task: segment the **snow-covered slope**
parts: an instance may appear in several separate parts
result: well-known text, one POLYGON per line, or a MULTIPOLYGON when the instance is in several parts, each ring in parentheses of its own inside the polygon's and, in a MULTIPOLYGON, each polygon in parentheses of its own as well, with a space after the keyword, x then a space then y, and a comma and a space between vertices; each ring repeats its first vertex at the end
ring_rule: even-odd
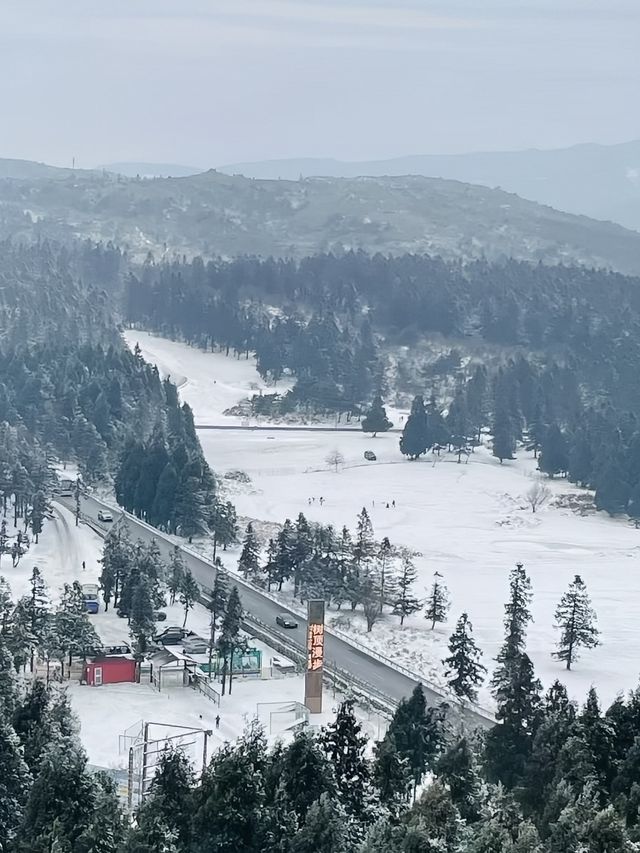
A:
MULTIPOLYGON (((417 563, 420 572, 419 595, 430 584, 434 570, 443 574, 454 601, 447 624, 431 632, 421 616, 412 617, 403 631, 390 615, 367 636, 360 618, 353 618, 351 628, 361 639, 437 681, 442 679, 440 662, 456 618, 467 610, 489 667, 501 641, 503 605, 507 594, 508 572, 517 560, 524 562, 534 586, 533 623, 529 631, 529 650, 546 685, 560 677, 575 698, 582 699, 591 684, 597 685, 605 702, 637 683, 640 648, 640 572, 640 534, 625 521, 594 513, 583 517, 568 509, 549 506, 532 515, 523 497, 536 474, 534 460, 522 451, 517 461, 500 465, 485 448, 478 449, 467 464, 457 465, 454 457, 428 458, 413 463, 405 461, 397 449, 398 435, 370 437, 357 432, 256 432, 240 430, 199 432, 209 464, 218 472, 241 468, 251 477, 251 486, 236 487, 232 496, 241 515, 277 523, 303 512, 313 521, 354 526, 356 514, 366 505, 378 538, 387 535, 393 543, 420 551, 417 563), (588 586, 602 631, 602 646, 584 654, 569 674, 551 656, 558 633, 553 628, 555 606, 576 572, 581 574, 588 586), (347 462, 338 475, 327 469, 324 457, 337 447, 347 462), (374 449, 378 461, 370 464, 363 459, 364 449, 374 449)), ((184 384, 182 393, 194 408, 197 423, 221 417, 234 387, 242 397, 251 380, 251 362, 237 362, 157 338, 150 339, 135 333, 145 356, 160 363, 166 372, 196 378, 184 384), (214 385, 207 375, 220 377, 214 385)), ((549 483, 554 496, 581 492, 563 480, 549 483)))

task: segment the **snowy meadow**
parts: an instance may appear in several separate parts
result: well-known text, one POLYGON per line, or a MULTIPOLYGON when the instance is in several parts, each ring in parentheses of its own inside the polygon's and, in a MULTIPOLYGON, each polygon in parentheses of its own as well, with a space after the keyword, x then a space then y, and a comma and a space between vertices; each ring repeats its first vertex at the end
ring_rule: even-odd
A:
MULTIPOLYGON (((520 449, 517 460, 500 464, 486 448, 478 448, 465 465, 450 455, 428 456, 411 463, 399 454, 397 433, 372 436, 354 432, 256 431, 241 429, 198 431, 207 460, 219 475, 239 469, 249 475, 249 483, 234 482, 228 494, 242 517, 278 524, 303 512, 312 521, 354 528, 357 513, 366 506, 378 541, 387 535, 393 545, 407 547, 421 555, 415 559, 419 575, 415 593, 424 597, 436 571, 442 575, 453 601, 447 622, 431 630, 421 613, 409 618, 401 629, 398 618, 388 615, 367 634, 364 619, 343 609, 339 615, 342 628, 437 684, 443 681, 441 660, 447 653, 446 643, 461 612, 468 612, 489 671, 503 636, 502 618, 509 571, 516 562, 523 562, 533 584, 533 623, 528 630, 528 650, 545 685, 558 678, 566 684, 571 696, 582 702, 589 687, 595 684, 604 704, 637 684, 640 635, 637 626, 640 615, 640 533, 625 519, 613 519, 595 511, 582 515, 565 506, 568 496, 587 494, 563 480, 548 481, 552 499, 534 514, 524 497, 538 475, 532 455, 520 449), (601 633, 601 646, 584 651, 569 673, 552 656, 559 633, 554 627, 554 610, 575 574, 580 574, 587 585, 601 633), (329 469, 325 458, 337 449, 345 459, 337 472, 329 469), (365 462, 364 450, 374 450, 377 461, 365 462)), ((206 352, 136 331, 126 331, 125 338, 132 348, 138 341, 144 357, 180 384, 181 398, 193 407, 196 424, 240 424, 240 419, 224 416, 224 411, 264 386, 252 361, 206 352)), ((227 568, 234 570, 236 550, 226 556, 227 568)), ((491 701, 486 687, 479 693, 482 704, 491 701)), ((397 427, 401 413, 388 410, 397 427)))

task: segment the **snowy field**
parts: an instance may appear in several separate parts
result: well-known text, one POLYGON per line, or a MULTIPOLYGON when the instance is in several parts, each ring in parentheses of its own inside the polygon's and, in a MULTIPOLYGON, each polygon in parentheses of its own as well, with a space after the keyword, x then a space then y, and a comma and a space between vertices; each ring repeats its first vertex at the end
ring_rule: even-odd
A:
MULTIPOLYGON (((311 520, 354 527, 356 514, 366 505, 378 539, 388 536, 392 543, 418 550, 419 594, 430 585, 434 571, 442 573, 453 600, 448 622, 431 633, 421 615, 410 618, 402 630, 390 615, 367 636, 357 616, 349 629, 361 639, 438 683, 442 681, 441 659, 446 655, 446 642, 461 611, 468 611, 489 668, 501 642, 503 605, 508 591, 508 572, 517 560, 523 562, 532 579, 534 624, 530 627, 528 650, 545 685, 557 678, 565 682, 572 696, 581 701, 592 684, 596 685, 604 703, 637 684, 640 655, 640 533, 623 520, 596 514, 581 516, 549 505, 533 515, 523 499, 535 475, 535 462, 522 451, 517 461, 501 465, 484 449, 479 449, 465 466, 448 457, 408 462, 398 453, 398 435, 366 436, 358 432, 201 431, 199 435, 208 461, 218 473, 240 468, 251 477, 251 486, 235 486, 230 496, 243 516, 279 523, 303 511, 311 520), (600 624, 602 646, 584 653, 570 673, 551 657, 558 633, 553 628, 555 606, 576 572, 586 581, 600 624), (324 457, 337 448, 347 460, 338 474, 328 470, 324 457), (365 463, 363 450, 374 449, 378 462, 365 463)), ((144 357, 158 364, 160 371, 185 380, 180 392, 194 409, 196 423, 228 423, 222 412, 261 383, 251 361, 237 361, 219 354, 210 354, 139 332, 125 333, 130 346, 139 341, 144 357)), ((548 483, 555 496, 579 491, 563 480, 548 483)), ((480 694, 484 705, 490 702, 486 689, 480 694)))

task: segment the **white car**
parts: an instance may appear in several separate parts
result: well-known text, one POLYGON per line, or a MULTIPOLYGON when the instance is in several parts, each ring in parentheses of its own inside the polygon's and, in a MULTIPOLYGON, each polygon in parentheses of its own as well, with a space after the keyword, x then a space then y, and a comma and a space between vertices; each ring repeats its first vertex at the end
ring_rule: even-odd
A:
POLYGON ((99 510, 97 516, 98 520, 102 522, 106 522, 110 523, 113 522, 113 517, 111 513, 103 510, 99 510))

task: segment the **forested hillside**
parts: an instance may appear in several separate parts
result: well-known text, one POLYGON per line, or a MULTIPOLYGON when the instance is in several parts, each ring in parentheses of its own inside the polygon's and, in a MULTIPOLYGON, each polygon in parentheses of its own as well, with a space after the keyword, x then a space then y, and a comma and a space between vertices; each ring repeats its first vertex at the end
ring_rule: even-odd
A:
MULTIPOLYGON (((4 853, 256 853, 559 853, 637 853, 640 837, 638 822, 640 726, 638 690, 618 699, 604 712, 593 687, 581 707, 570 701, 564 686, 556 681, 544 695, 525 647, 530 616, 531 584, 521 564, 512 569, 504 620, 505 632, 493 684, 500 722, 486 732, 460 732, 449 723, 445 706, 427 707, 421 685, 399 704, 384 735, 374 745, 367 741, 352 700, 339 702, 335 719, 317 730, 303 729, 271 747, 257 722, 250 723, 242 737, 217 749, 199 779, 184 750, 167 748, 158 758, 155 775, 133 819, 124 809, 108 774, 92 772, 78 737, 78 724, 66 694, 38 679, 25 689, 18 683, 11 647, 19 647, 19 626, 8 586, 2 585, 0 645, 0 845, 4 853)), ((463 613, 458 640, 466 630, 466 643, 451 646, 452 657, 446 661, 468 683, 475 669, 470 623, 463 613)), ((75 590, 68 588, 67 609, 51 615, 28 596, 19 603, 39 626, 52 619, 80 622, 92 633, 87 615, 69 609, 75 590)))
POLYGON ((453 181, 415 176, 343 179, 325 178, 291 181, 257 180, 210 171, 182 178, 135 179, 108 173, 57 170, 54 177, 40 166, 29 175, 28 164, 11 164, 4 179, 0 164, 0 236, 43 237, 58 239, 86 238, 112 240, 142 261, 148 252, 230 258, 243 255, 302 257, 320 252, 355 249, 399 255, 409 252, 427 252, 451 259, 514 258, 551 263, 576 263, 613 268, 626 273, 640 274, 640 234, 617 225, 563 213, 499 190, 453 181))
POLYGON ((394 393, 389 353, 407 346, 425 354, 426 363, 414 365, 413 392, 431 401, 431 421, 439 423, 418 442, 420 454, 436 444, 468 444, 486 428, 502 437, 502 458, 510 459, 521 440, 542 451, 541 468, 551 476, 567 474, 574 481, 596 488, 598 505, 612 512, 629 510, 640 516, 640 435, 635 414, 640 404, 636 375, 640 366, 640 279, 575 267, 532 265, 520 262, 460 264, 422 256, 385 257, 351 253, 342 256, 320 255, 299 261, 240 259, 229 263, 195 261, 148 264, 127 276, 126 313, 129 321, 200 346, 256 354, 258 369, 264 377, 277 380, 287 371, 297 379, 293 390, 285 395, 262 395, 253 399, 256 413, 281 416, 294 411, 360 414, 378 390, 394 393), (441 354, 437 370, 426 362, 428 341, 435 339, 441 354))
MULTIPOLYGON (((116 323, 120 276, 126 262, 118 249, 87 244, 58 249, 45 242, 29 246, 6 244, 0 246, 0 473, 4 501, 12 496, 17 512, 27 513, 35 494, 47 496, 52 486, 52 460, 75 461, 86 485, 109 478, 120 470, 127 442, 134 437, 140 448, 139 463, 145 459, 144 444, 177 454, 180 461, 174 492, 189 493, 189 506, 174 514, 174 495, 166 496, 176 529, 186 520, 199 526, 214 492, 214 480, 202 456, 189 406, 181 406, 174 385, 160 380, 157 370, 127 348, 119 336, 116 323)), ((158 481, 147 471, 144 478, 149 504, 153 502, 158 481)), ((141 515, 148 508, 141 504, 141 515)))

